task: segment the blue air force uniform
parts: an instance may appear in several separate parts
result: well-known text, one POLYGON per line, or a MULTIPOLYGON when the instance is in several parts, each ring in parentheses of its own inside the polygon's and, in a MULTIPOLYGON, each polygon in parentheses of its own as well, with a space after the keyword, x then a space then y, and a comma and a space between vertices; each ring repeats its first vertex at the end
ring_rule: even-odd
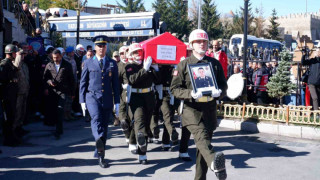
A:
POLYGON ((91 117, 91 125, 92 133, 96 141, 102 139, 103 145, 106 143, 107 135, 108 122, 113 109, 113 103, 117 104, 120 103, 119 82, 118 73, 118 69, 117 65, 115 61, 108 57, 103 57, 102 62, 95 56, 90 59, 88 59, 84 62, 84 66, 82 71, 80 83, 80 93, 79 97, 80 103, 85 103, 91 117))

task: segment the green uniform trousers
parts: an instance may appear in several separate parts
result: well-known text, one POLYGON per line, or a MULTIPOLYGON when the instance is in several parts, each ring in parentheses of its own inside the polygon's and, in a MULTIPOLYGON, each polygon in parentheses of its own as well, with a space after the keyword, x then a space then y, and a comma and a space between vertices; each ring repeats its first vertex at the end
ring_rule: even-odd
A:
POLYGON ((211 165, 212 162, 214 157, 214 152, 212 144, 211 146, 211 141, 213 133, 213 130, 207 130, 204 123, 202 121, 197 125, 190 125, 186 126, 187 128, 191 133, 193 135, 197 150, 196 151, 196 169, 195 180, 205 180, 206 178, 206 174, 211 165))
MULTIPOLYGON (((148 132, 150 132, 150 123, 152 114, 154 107, 155 101, 153 92, 150 92, 146 93, 131 93, 130 106, 133 115, 134 123, 134 128, 136 139, 138 138, 138 133, 143 133, 146 138, 146 142, 148 137, 148 132)), ((141 152, 140 148, 138 148, 138 154, 141 155, 145 155, 145 153, 141 152)))

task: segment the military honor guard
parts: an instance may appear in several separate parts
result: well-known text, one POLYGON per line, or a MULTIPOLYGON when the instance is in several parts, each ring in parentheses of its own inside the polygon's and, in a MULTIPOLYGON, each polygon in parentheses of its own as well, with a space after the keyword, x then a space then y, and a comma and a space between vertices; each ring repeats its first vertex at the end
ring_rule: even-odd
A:
POLYGON ((130 48, 127 46, 122 46, 119 50, 120 57, 120 61, 118 63, 119 74, 119 78, 121 93, 120 102, 119 113, 120 125, 125 136, 126 140, 126 142, 129 146, 129 151, 134 154, 136 154, 137 149, 136 144, 135 134, 134 133, 132 119, 132 114, 128 105, 128 99, 127 94, 128 96, 128 89, 130 92, 130 86, 128 82, 126 74, 125 67, 128 63, 126 56, 126 51, 130 48))
POLYGON ((138 146, 139 162, 142 164, 148 164, 146 153, 147 149, 148 136, 148 132, 150 132, 150 124, 151 118, 155 103, 154 92, 152 88, 153 83, 156 84, 160 81, 159 70, 158 65, 152 65, 152 58, 148 57, 143 63, 143 50, 138 43, 132 43, 129 48, 129 52, 132 57, 133 63, 127 64, 125 68, 128 82, 131 87, 131 96, 129 101, 129 105, 133 115, 134 127, 137 142, 138 146))
POLYGON ((211 143, 213 132, 217 128, 216 105, 216 99, 223 97, 226 92, 227 85, 223 69, 219 61, 210 57, 204 55, 208 47, 208 36, 206 32, 200 29, 193 30, 189 37, 189 42, 193 49, 193 54, 178 64, 177 68, 173 73, 173 77, 170 88, 172 94, 179 99, 184 100, 184 104, 182 112, 182 126, 187 128, 191 133, 193 135, 197 150, 196 153, 196 170, 195 179, 206 179, 206 174, 209 167, 213 171, 214 171, 219 180, 224 180, 227 176, 225 166, 225 158, 223 152, 215 152, 211 143), (204 96, 200 90, 194 93, 188 70, 188 64, 195 64, 197 63, 211 63, 215 75, 219 90, 214 89, 209 96, 204 96))
POLYGON ((99 165, 103 168, 106 168, 108 164, 107 163, 104 158, 105 156, 105 146, 107 138, 107 134, 109 119, 111 114, 113 110, 113 102, 115 105, 115 110, 117 117, 119 114, 120 92, 119 89, 120 85, 119 83, 117 62, 106 56, 107 44, 109 40, 107 36, 100 35, 93 38, 93 41, 95 44, 96 55, 90 59, 84 62, 84 66, 82 71, 80 83, 80 101, 83 112, 84 115, 87 108, 91 117, 91 125, 92 133, 94 137, 96 142, 96 146, 95 157, 98 157, 99 161, 99 165))
POLYGON ((162 149, 165 150, 165 151, 171 149, 170 138, 172 142, 172 145, 177 145, 178 143, 178 139, 179 135, 176 130, 173 123, 175 110, 179 103, 176 98, 176 101, 171 93, 170 89, 170 85, 171 83, 173 70, 175 69, 173 66, 169 65, 161 65, 160 67, 161 81, 162 86, 163 84, 163 88, 162 99, 160 105, 160 109, 162 113, 164 121, 163 131, 162 142, 162 149))

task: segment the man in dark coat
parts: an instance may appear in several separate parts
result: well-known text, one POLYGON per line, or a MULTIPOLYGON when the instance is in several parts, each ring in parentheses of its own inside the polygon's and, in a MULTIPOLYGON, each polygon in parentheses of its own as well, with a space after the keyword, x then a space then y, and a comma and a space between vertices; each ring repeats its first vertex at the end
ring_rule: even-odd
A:
POLYGON ((53 62, 47 64, 45 69, 43 78, 47 86, 46 92, 49 96, 51 101, 50 101, 53 105, 56 117, 56 130, 54 135, 58 140, 63 133, 63 129, 64 107, 65 101, 67 95, 74 96, 75 92, 75 80, 72 72, 72 68, 71 64, 64 60, 62 58, 61 52, 58 50, 54 50, 52 53, 53 62))

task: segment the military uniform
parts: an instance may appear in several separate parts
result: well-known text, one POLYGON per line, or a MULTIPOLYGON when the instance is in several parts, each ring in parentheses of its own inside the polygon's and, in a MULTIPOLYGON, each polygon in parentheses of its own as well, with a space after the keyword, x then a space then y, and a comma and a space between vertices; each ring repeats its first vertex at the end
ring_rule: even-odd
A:
POLYGON ((123 131, 126 139, 129 139, 129 144, 136 144, 135 134, 134 133, 132 119, 132 114, 127 104, 127 90, 122 88, 122 85, 128 84, 125 67, 127 64, 121 61, 117 62, 118 66, 119 79, 120 87, 120 94, 121 94, 120 98, 119 115, 119 119, 121 120, 125 120, 126 124, 127 122, 128 127, 124 127, 123 131))
POLYGON ((213 86, 213 81, 211 77, 205 76, 204 78, 200 77, 199 76, 196 80, 195 78, 196 87, 198 88, 211 87, 213 86))
POLYGON ((139 145, 145 144, 143 149, 138 145, 138 155, 146 155, 147 142, 148 138, 148 133, 150 130, 150 122, 153 110, 155 103, 155 98, 154 93, 152 89, 152 84, 160 82, 160 77, 158 72, 151 68, 147 71, 143 68, 142 64, 140 65, 134 62, 131 64, 127 64, 125 68, 128 81, 130 86, 132 86, 131 97, 129 105, 133 115, 134 123, 134 127, 137 141, 139 145))
POLYGON ((91 122, 92 133, 96 141, 102 137, 103 137, 104 141, 104 145, 106 143, 108 122, 113 108, 113 102, 117 105, 120 101, 119 94, 119 90, 118 69, 115 61, 107 57, 103 58, 104 64, 101 70, 98 60, 99 59, 95 56, 84 63, 84 67, 82 71, 81 79, 80 84, 80 103, 85 103, 92 119, 91 122), (114 92, 114 98, 112 98, 112 92, 114 92))
POLYGON ((177 100, 175 101, 173 96, 170 91, 170 86, 172 78, 172 73, 174 69, 175 68, 169 65, 162 65, 160 68, 161 80, 163 87, 163 97, 162 102, 160 108, 163 116, 164 122, 164 129, 163 133, 162 140, 163 145, 169 145, 170 143, 170 136, 172 141, 172 142, 175 146, 178 142, 178 133, 177 133, 173 123, 174 117, 174 113, 176 108, 174 107, 175 103, 177 105, 179 104, 177 100))
POLYGON ((202 97, 201 102, 198 102, 192 98, 191 93, 192 89, 192 85, 189 74, 188 69, 188 64, 204 63, 211 63, 218 86, 218 88, 222 90, 222 98, 226 92, 227 85, 223 70, 221 65, 218 60, 212 58, 205 55, 202 60, 198 60, 193 54, 192 56, 187 58, 183 61, 178 64, 177 70, 173 73, 173 77, 170 89, 172 93, 175 97, 179 99, 184 100, 184 105, 182 115, 182 125, 188 129, 192 133, 197 148, 196 157, 197 155, 196 164, 196 172, 195 179, 206 179, 206 174, 207 170, 211 165, 215 156, 215 153, 211 144, 211 140, 213 133, 217 126, 216 109, 216 101, 211 97, 206 96, 202 97))
POLYGON ((3 125, 4 145, 14 146, 17 145, 19 140, 17 136, 14 134, 13 129, 13 125, 15 118, 15 114, 17 98, 18 88, 17 80, 18 76, 18 68, 14 66, 14 65, 11 59, 6 58, 1 61, 0 66, 0 71, 1 93, 1 101, 4 113, 5 120, 3 123, 3 125))

